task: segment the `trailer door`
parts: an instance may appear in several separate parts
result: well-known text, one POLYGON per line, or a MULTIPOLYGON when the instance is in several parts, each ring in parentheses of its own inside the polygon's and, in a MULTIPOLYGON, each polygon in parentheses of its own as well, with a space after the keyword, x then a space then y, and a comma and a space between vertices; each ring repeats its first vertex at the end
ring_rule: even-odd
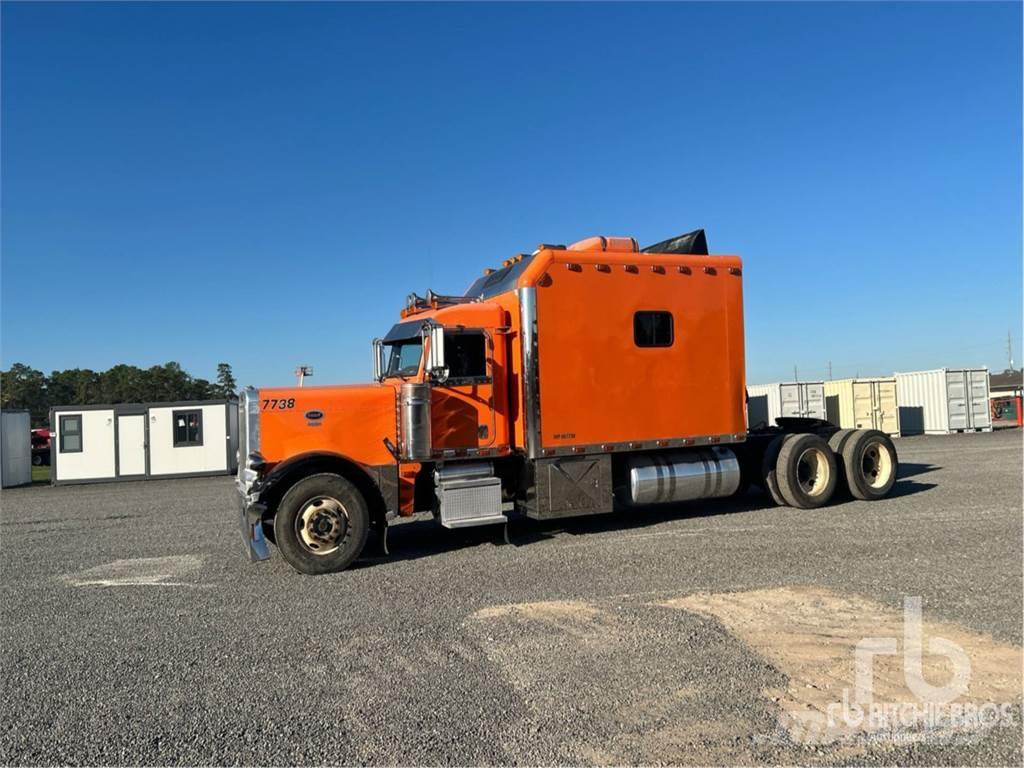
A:
POLYGON ((991 416, 989 398, 988 373, 984 370, 973 370, 967 372, 969 383, 969 392, 971 427, 978 429, 986 429, 991 427, 991 416))
POLYGON ((875 427, 874 411, 875 407, 875 401, 872 381, 853 381, 852 386, 853 396, 854 426, 859 429, 866 429, 875 427))
POLYGON ((803 412, 801 415, 807 418, 827 419, 824 386, 822 383, 806 383, 801 386, 803 399, 803 412))
POLYGON ((780 387, 781 417, 802 417, 804 408, 802 393, 802 386, 798 383, 782 383, 780 387))
POLYGON ((896 386, 895 381, 879 381, 874 383, 875 391, 875 401, 877 417, 876 428, 890 435, 899 435, 900 431, 899 425, 896 386))
POLYGON ((947 405, 950 431, 967 429, 971 428, 970 411, 968 404, 968 393, 967 372, 962 370, 946 371, 947 405))
POLYGON ((117 418, 118 468, 117 477, 145 476, 146 472, 146 419, 144 414, 120 414, 117 418))

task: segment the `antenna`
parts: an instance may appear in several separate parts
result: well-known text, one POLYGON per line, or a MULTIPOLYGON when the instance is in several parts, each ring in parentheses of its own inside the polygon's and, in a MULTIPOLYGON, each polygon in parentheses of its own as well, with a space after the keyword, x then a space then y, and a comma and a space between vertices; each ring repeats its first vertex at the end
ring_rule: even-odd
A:
POLYGON ((797 382, 799 381, 797 365, 795 363, 793 369, 794 377, 794 381, 797 382))
POLYGON ((313 375, 313 368, 310 366, 300 365, 294 370, 298 380, 298 386, 302 388, 305 378, 313 375))
POLYGON ((828 362, 828 376, 829 380, 833 380, 832 363, 831 359, 828 362))

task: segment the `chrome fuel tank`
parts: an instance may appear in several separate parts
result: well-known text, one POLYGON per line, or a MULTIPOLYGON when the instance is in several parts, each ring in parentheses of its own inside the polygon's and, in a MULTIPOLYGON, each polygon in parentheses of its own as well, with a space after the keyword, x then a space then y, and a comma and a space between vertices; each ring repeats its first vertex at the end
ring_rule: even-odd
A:
POLYGON ((653 504, 729 496, 738 490, 740 483, 740 463, 731 449, 723 447, 712 447, 657 454, 639 454, 629 459, 628 468, 629 502, 634 505, 653 504))

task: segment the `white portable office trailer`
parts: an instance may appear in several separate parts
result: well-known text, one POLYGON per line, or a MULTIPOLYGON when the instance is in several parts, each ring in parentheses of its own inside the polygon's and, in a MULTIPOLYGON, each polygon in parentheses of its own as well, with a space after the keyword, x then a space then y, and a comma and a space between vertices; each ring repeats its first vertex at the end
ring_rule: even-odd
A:
POLYGON ((215 400, 165 403, 76 406, 62 406, 51 409, 51 483, 55 485, 79 483, 233 474, 237 468, 237 400, 215 400))
POLYGON ((7 488, 31 483, 31 438, 30 413, 26 410, 3 410, 0 414, 0 487, 7 488))

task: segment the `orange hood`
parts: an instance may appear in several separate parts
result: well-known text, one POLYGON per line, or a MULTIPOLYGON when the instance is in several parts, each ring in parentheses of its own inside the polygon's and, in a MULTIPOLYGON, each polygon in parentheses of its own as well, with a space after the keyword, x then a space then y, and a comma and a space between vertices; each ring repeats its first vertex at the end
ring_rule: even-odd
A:
POLYGON ((394 459, 385 447, 384 438, 397 443, 397 387, 389 383, 307 387, 262 388, 258 391, 260 420, 260 451, 268 462, 273 463, 307 452, 324 451, 340 454, 356 462, 369 466, 394 463, 394 459))

